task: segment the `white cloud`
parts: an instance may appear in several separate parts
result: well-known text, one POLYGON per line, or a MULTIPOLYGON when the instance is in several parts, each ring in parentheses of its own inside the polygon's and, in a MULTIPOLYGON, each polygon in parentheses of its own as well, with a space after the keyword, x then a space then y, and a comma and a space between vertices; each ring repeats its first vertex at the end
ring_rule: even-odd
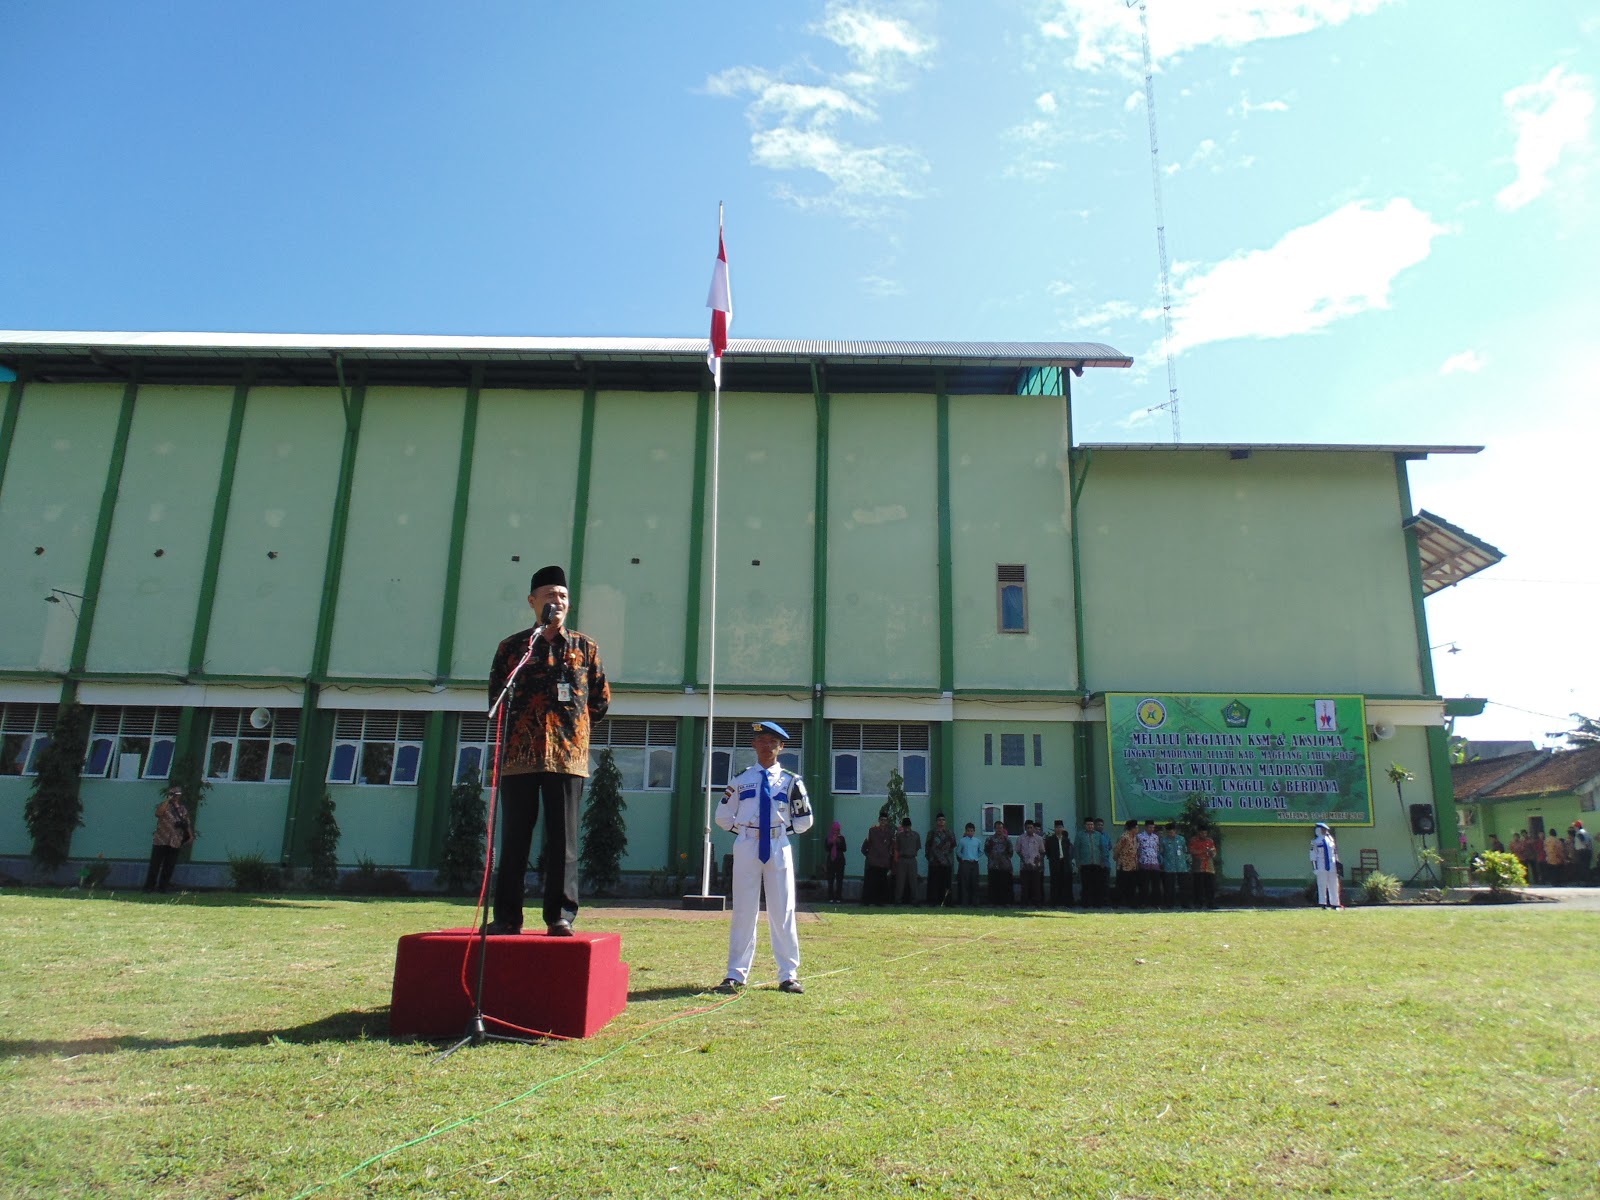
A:
POLYGON ((1127 301, 1114 300, 1105 302, 1093 308, 1075 313, 1071 322, 1075 329, 1085 332, 1102 332, 1115 322, 1125 320, 1139 314, 1138 306, 1127 301))
POLYGON ((1428 258, 1433 239, 1448 231, 1406 199, 1395 199, 1379 209, 1364 201, 1353 202, 1312 223, 1289 232, 1272 248, 1240 254, 1209 267, 1180 269, 1174 302, 1174 352, 1229 339, 1282 337, 1313 332, 1339 320, 1368 310, 1388 308, 1391 288, 1398 274, 1428 258))
POLYGON ((868 6, 851 4, 833 0, 827 7, 820 28, 822 34, 845 49, 854 63, 870 68, 900 60, 914 62, 927 56, 935 48, 932 39, 923 37, 906 21, 880 12, 868 6))
POLYGON ((1241 114, 1247 117, 1255 113, 1280 113, 1289 111, 1289 105, 1283 100, 1273 100, 1256 104, 1249 101, 1248 97, 1244 97, 1241 101, 1241 114))
POLYGON ((1566 150, 1587 144, 1595 100, 1590 78, 1570 74, 1557 65, 1538 82, 1514 88, 1505 93, 1502 100, 1517 136, 1514 158, 1517 170, 1516 180, 1496 194, 1496 202, 1503 210, 1514 211, 1530 203, 1551 188, 1553 172, 1566 150))
POLYGON ((903 88, 904 70, 928 63, 936 44, 905 19, 867 4, 830 0, 821 22, 811 30, 842 49, 850 64, 821 83, 797 82, 793 76, 824 75, 805 60, 779 72, 746 66, 729 68, 708 78, 704 89, 712 95, 749 98, 745 113, 752 127, 750 160, 757 166, 784 173, 810 173, 810 184, 787 181, 774 188, 778 197, 800 208, 833 210, 862 220, 884 215, 887 202, 914 198, 920 194, 916 185, 929 169, 926 159, 913 148, 897 144, 860 145, 841 134, 844 124, 877 120, 871 97, 903 88), (818 177, 827 182, 817 191, 818 177))
POLYGON ((868 295, 879 298, 885 298, 907 295, 907 290, 905 285, 898 281, 875 275, 861 277, 860 281, 862 288, 868 295))
MULTIPOLYGON (((1163 60, 1202 46, 1240 47, 1258 41, 1293 36, 1324 27, 1340 25, 1354 17, 1366 15, 1396 0, 1186 0, 1182 3, 1162 5, 1148 18, 1152 57, 1163 60)), ((1139 10, 1105 0, 1058 0, 1039 28, 1045 37, 1074 43, 1072 65, 1079 70, 1099 70, 1111 67, 1142 70, 1143 58, 1139 10)))
POLYGON ((1049 114, 1055 113, 1059 107, 1056 98, 1052 92, 1045 92, 1036 98, 1035 104, 1039 111, 1049 114))
POLYGON ((1438 373, 1443 376, 1464 372, 1474 374, 1480 372, 1488 363, 1488 359, 1474 350, 1468 350, 1448 357, 1440 367, 1438 373))

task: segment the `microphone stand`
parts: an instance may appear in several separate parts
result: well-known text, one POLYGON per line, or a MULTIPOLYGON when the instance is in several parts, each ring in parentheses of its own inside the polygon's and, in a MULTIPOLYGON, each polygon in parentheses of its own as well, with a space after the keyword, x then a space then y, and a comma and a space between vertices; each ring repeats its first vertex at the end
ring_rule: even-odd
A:
MULTIPOLYGON (((464 1036, 434 1057, 439 1062, 469 1044, 476 1046, 488 1041, 500 1041, 535 1044, 535 1039, 489 1032, 485 1024, 482 1000, 486 967, 488 927, 490 920, 490 905, 484 905, 479 926, 474 936, 477 943, 479 958, 472 998, 473 1007, 464 1036)), ((541 622, 533 629, 525 653, 512 670, 502 690, 488 710, 488 718, 492 724, 503 703, 508 699, 519 674, 531 659, 534 649, 554 615, 554 604, 547 604, 541 614, 541 622)), ((493 865, 493 851, 498 804, 492 804, 486 844, 489 868, 493 865)), ((503 756, 504 742, 497 737, 495 748, 495 781, 498 794, 499 767, 503 756)))

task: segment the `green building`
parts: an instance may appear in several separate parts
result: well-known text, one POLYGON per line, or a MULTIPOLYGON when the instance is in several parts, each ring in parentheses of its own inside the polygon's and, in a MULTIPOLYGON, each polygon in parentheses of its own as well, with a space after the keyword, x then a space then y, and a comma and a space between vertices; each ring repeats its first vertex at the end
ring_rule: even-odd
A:
MULTIPOLYGON (((247 852, 298 863, 323 792, 338 802, 342 859, 424 869, 438 863, 452 780, 486 753, 485 682, 498 640, 529 623, 527 578, 545 562, 567 566, 577 627, 599 640, 615 698, 595 743, 613 748, 627 787, 628 871, 700 870, 710 651, 716 662, 713 779, 749 761, 748 719, 769 716, 788 724, 823 827, 837 818, 856 846, 899 770, 920 829, 942 810, 954 825, 1169 813, 1113 769, 1134 747, 1115 713, 1210 712, 1315 711, 1345 731, 1341 847, 1378 849, 1385 869, 1410 874, 1409 805, 1433 803, 1442 829, 1456 828, 1443 721, 1428 652, 1423 595, 1499 558, 1493 548, 1413 507, 1406 464, 1452 446, 1082 445, 1072 438, 1072 387, 1088 369, 1130 366, 1114 348, 1092 343, 733 342, 720 403, 717 613, 710 621, 713 403, 700 340, 141 335, 0 332, 0 559, 0 857, 25 858, 28 776, 61 702, 76 700, 94 712, 73 858, 144 861, 160 784, 178 755, 197 753, 211 781, 186 877, 247 852), (1399 798, 1381 775, 1391 761, 1416 774, 1399 798)), ((1226 830, 1224 874, 1251 862, 1268 881, 1306 878, 1309 823, 1281 804, 1226 830)))

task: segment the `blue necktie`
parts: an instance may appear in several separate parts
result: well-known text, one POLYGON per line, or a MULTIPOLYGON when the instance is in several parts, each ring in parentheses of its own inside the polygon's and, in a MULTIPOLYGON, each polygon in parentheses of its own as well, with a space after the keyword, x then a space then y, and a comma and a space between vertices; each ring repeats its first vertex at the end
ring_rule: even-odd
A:
POLYGON ((770 860, 771 852, 772 799, 767 772, 763 767, 760 778, 760 816, 761 826, 758 847, 758 859, 765 864, 770 860))

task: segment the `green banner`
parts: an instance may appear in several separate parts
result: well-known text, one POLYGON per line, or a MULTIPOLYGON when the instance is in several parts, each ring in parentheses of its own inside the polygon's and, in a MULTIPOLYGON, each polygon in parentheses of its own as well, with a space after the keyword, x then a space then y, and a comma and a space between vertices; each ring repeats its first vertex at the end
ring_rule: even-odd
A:
POLYGON ((1329 824, 1372 825, 1373 819, 1363 696, 1349 696, 1108 693, 1106 699, 1113 820, 1171 820, 1181 812, 1189 794, 1204 794, 1214 819, 1225 825, 1329 824))

